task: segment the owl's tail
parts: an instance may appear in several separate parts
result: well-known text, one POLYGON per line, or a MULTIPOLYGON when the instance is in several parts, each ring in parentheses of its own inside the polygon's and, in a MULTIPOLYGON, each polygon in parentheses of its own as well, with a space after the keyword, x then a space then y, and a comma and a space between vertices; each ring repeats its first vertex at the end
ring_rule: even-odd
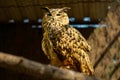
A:
POLYGON ((75 53, 74 52, 73 56, 79 63, 80 72, 82 72, 89 75, 93 76, 94 74, 94 70, 89 58, 88 54, 82 50, 81 51, 79 54, 75 53))

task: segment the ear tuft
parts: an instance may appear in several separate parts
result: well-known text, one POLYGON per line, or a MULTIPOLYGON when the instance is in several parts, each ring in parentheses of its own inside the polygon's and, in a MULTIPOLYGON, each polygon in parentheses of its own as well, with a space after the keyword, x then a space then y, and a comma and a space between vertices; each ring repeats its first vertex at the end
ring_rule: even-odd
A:
POLYGON ((47 7, 45 7, 41 8, 48 12, 50 12, 50 9, 47 7))
POLYGON ((66 12, 67 11, 72 8, 68 7, 63 7, 61 10, 66 12))

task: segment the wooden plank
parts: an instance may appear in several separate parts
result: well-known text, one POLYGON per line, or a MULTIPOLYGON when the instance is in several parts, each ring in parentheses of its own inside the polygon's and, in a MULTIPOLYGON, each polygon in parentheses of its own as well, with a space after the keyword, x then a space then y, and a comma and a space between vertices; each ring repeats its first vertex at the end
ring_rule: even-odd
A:
MULTIPOLYGON (((7 19, 14 18, 19 21, 24 19, 25 18, 30 18, 32 20, 37 20, 38 18, 42 18, 43 14, 43 10, 39 8, 44 7, 45 7, 45 6, 57 8, 58 7, 69 6, 73 8, 69 11, 69 13, 68 14, 73 17, 74 15, 77 20, 78 21, 82 21, 84 17, 89 16, 87 17, 91 17, 92 20, 95 20, 99 18, 104 17, 104 16, 106 13, 106 9, 107 5, 105 5, 109 3, 105 2, 102 2, 105 0, 97 0, 97 2, 93 2, 96 0, 78 0, 80 1, 76 0, 72 1, 71 0, 61 1, 58 2, 57 0, 47 1, 49 0, 0 0, 0 7, 4 8, 3 11, 4 11, 7 18, 7 19)), ((108 0, 110 1, 112 0, 108 0)))
POLYGON ((6 22, 8 22, 8 20, 9 20, 11 15, 9 13, 9 9, 7 8, 2 8, 2 12, 3 11, 6 18, 6 22))
POLYGON ((88 3, 83 3, 84 16, 85 17, 87 17, 88 16, 89 18, 89 10, 90 6, 89 8, 88 3))
POLYGON ((14 0, 0 0, 0 7, 7 8, 13 6, 15 6, 14 0))
POLYGON ((9 14, 11 19, 13 19, 17 21, 21 21, 22 19, 22 17, 18 8, 14 7, 7 8, 9 9, 9 14))
POLYGON ((93 3, 89 3, 89 7, 90 11, 89 9, 90 13, 89 14, 92 21, 95 19, 95 4, 93 3))
POLYGON ((78 9, 82 8, 82 3, 81 5, 77 4, 73 4, 75 5, 70 5, 72 6, 72 10, 71 10, 73 14, 73 18, 74 16, 77 22, 80 22, 81 17, 80 19, 81 15, 81 10, 78 9))
MULTIPOLYGON (((32 14, 30 16, 32 17, 32 21, 35 20, 36 22, 37 18, 37 17, 35 9, 35 5, 33 0, 29 0, 31 3, 31 5, 34 5, 29 7, 30 8, 29 12, 32 14)), ((29 14, 29 13, 28 12, 28 14, 29 14)))
POLYGON ((22 18, 22 19, 29 18, 31 20, 36 20, 36 15, 34 10, 34 6, 32 5, 34 5, 32 0, 27 0, 23 1, 25 2, 21 1, 20 4, 18 0, 16 2, 19 6, 19 11, 21 12, 22 18))
POLYGON ((80 15, 78 17, 81 23, 82 20, 83 22, 84 14, 84 6, 83 8, 84 3, 79 3, 79 5, 78 9, 79 13, 76 14, 80 15))
POLYGON ((8 19, 3 10, 3 8, 0 8, 0 22, 6 22, 8 19))

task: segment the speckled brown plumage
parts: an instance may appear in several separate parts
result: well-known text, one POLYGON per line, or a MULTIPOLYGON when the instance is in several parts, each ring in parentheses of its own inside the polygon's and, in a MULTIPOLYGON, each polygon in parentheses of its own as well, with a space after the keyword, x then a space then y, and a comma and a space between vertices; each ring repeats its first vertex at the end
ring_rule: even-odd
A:
POLYGON ((42 43, 42 48, 44 52, 47 56, 50 61, 51 61, 51 65, 53 65, 61 67, 73 69, 87 74, 89 75, 93 75, 94 71, 93 66, 92 66, 88 56, 87 52, 89 52, 91 48, 90 47, 87 42, 78 30, 69 25, 69 19, 66 12, 65 11, 69 8, 65 7, 63 8, 59 8, 53 9, 45 8, 47 11, 44 16, 43 19, 42 23, 42 27, 44 31, 42 43))

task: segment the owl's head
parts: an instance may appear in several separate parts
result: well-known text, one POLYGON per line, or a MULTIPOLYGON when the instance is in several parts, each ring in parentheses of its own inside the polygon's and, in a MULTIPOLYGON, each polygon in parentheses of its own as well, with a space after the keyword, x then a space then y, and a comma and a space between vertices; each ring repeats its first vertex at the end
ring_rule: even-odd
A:
POLYGON ((69 24, 69 20, 68 16, 66 12, 69 8, 70 9, 69 7, 57 8, 53 9, 55 8, 50 8, 46 7, 43 9, 47 12, 44 14, 44 16, 42 20, 42 25, 45 23, 52 23, 50 24, 55 23, 55 24, 58 23, 64 25, 68 25, 69 24))

